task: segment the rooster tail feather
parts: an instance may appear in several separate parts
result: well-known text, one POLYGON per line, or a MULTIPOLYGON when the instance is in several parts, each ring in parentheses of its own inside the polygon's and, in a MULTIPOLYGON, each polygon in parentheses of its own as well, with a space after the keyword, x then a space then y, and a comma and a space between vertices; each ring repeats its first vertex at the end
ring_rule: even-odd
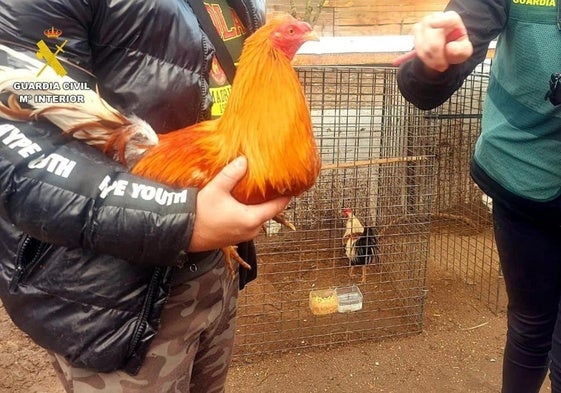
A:
POLYGON ((51 67, 44 67, 45 64, 25 54, 0 45, 0 53, 5 52, 11 62, 17 64, 17 68, 6 66, 0 66, 0 94, 10 97, 4 102, 0 103, 0 117, 15 121, 29 121, 41 118, 48 120, 65 132, 103 151, 111 157, 131 168, 151 146, 158 144, 158 136, 148 124, 137 117, 123 115, 102 98, 96 86, 95 90, 78 83, 70 77, 57 75, 51 67), (80 89, 70 90, 67 86, 76 86, 80 89))
POLYGON ((26 121, 31 120, 32 116, 31 114, 32 110, 22 108, 17 99, 15 95, 11 94, 8 98, 6 105, 0 101, 0 117, 10 120, 17 121, 26 121))

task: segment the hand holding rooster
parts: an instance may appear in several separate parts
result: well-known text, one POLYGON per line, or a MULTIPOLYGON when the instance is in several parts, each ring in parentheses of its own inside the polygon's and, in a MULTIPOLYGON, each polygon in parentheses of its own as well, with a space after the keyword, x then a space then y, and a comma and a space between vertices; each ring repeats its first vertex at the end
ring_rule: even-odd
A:
POLYGON ((256 237, 261 229, 262 223, 282 212, 290 200, 290 197, 281 197, 256 205, 244 205, 232 197, 231 191, 247 172, 247 160, 243 157, 239 157, 226 166, 218 175, 199 191, 197 199, 196 216, 189 251, 194 252, 205 251, 220 248, 250 240, 256 237), (215 214, 218 210, 221 214, 215 214))
MULTIPOLYGON (((235 260, 245 267, 249 267, 237 254, 234 247, 225 247, 255 237, 262 223, 270 217, 290 227, 280 214, 272 213, 287 205, 289 197, 300 195, 314 184, 320 170, 321 163, 313 133, 310 114, 305 96, 291 61, 300 47, 307 41, 318 40, 310 25, 287 15, 274 17, 246 40, 240 58, 236 75, 224 114, 218 119, 204 121, 158 136, 150 126, 135 116, 124 116, 106 102, 94 91, 90 91, 84 104, 42 104, 33 99, 31 108, 22 108, 14 95, 23 93, 13 88, 14 81, 37 82, 36 60, 12 53, 26 64, 26 69, 0 68, 0 92, 13 92, 6 105, 0 105, 0 115, 13 120, 47 119, 67 133, 99 149, 130 168, 132 173, 178 188, 196 187, 200 189, 194 233, 189 251, 203 251, 221 246, 232 272, 231 259, 235 260), (237 173, 235 166, 221 172, 230 162, 243 155, 247 159, 237 173), (247 169, 244 174, 237 175, 247 164, 247 169), (232 177, 224 183, 224 175, 232 177)), ((39 90, 40 94, 60 95, 69 94, 63 90, 39 90)), ((42 81, 48 81, 47 77, 42 75, 42 81)))

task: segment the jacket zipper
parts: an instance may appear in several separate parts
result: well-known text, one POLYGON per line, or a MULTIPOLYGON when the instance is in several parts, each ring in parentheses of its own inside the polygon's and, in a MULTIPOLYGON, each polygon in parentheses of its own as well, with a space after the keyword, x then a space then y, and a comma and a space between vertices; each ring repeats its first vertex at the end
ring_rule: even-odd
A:
POLYGON ((139 321, 137 324, 133 333, 126 358, 128 359, 132 356, 146 329, 148 315, 151 311, 153 301, 155 293, 157 289, 164 267, 157 267, 155 270, 147 290, 147 294, 143 305, 139 315, 139 321))
POLYGON ((26 273, 34 267, 40 260, 41 255, 48 246, 48 244, 41 242, 29 263, 25 264, 23 262, 23 258, 25 250, 28 247, 32 240, 31 236, 26 235, 24 239, 19 253, 16 260, 16 269, 13 277, 10 283, 9 288, 10 293, 15 293, 19 284, 26 273))

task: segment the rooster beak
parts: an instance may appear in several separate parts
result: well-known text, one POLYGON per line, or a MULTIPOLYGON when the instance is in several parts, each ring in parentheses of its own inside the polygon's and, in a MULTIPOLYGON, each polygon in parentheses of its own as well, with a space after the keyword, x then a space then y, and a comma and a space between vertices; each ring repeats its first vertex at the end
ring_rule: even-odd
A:
POLYGON ((316 32, 312 30, 304 35, 303 38, 304 41, 320 41, 319 37, 316 32))

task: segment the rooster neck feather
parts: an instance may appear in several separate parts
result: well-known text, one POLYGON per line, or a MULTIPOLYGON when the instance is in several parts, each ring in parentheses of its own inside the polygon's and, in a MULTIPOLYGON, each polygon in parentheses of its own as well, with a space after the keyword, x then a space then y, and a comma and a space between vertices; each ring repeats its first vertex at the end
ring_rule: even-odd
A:
POLYGON ((238 71, 224 115, 218 120, 216 137, 228 140, 228 144, 221 153, 223 161, 228 161, 241 154, 245 155, 248 159, 250 177, 256 187, 264 191, 268 182, 276 187, 279 194, 298 195, 312 184, 301 184, 302 189, 293 190, 295 178, 301 178, 303 183, 316 178, 319 166, 308 106, 297 75, 293 68, 290 60, 278 49, 274 47, 268 38, 269 30, 264 30, 256 33, 247 40, 239 63, 238 71))
POLYGON ((353 243, 364 233, 365 229, 364 225, 361 222, 354 214, 350 213, 346 221, 345 228, 345 232, 342 239, 343 243, 353 240, 353 243))

